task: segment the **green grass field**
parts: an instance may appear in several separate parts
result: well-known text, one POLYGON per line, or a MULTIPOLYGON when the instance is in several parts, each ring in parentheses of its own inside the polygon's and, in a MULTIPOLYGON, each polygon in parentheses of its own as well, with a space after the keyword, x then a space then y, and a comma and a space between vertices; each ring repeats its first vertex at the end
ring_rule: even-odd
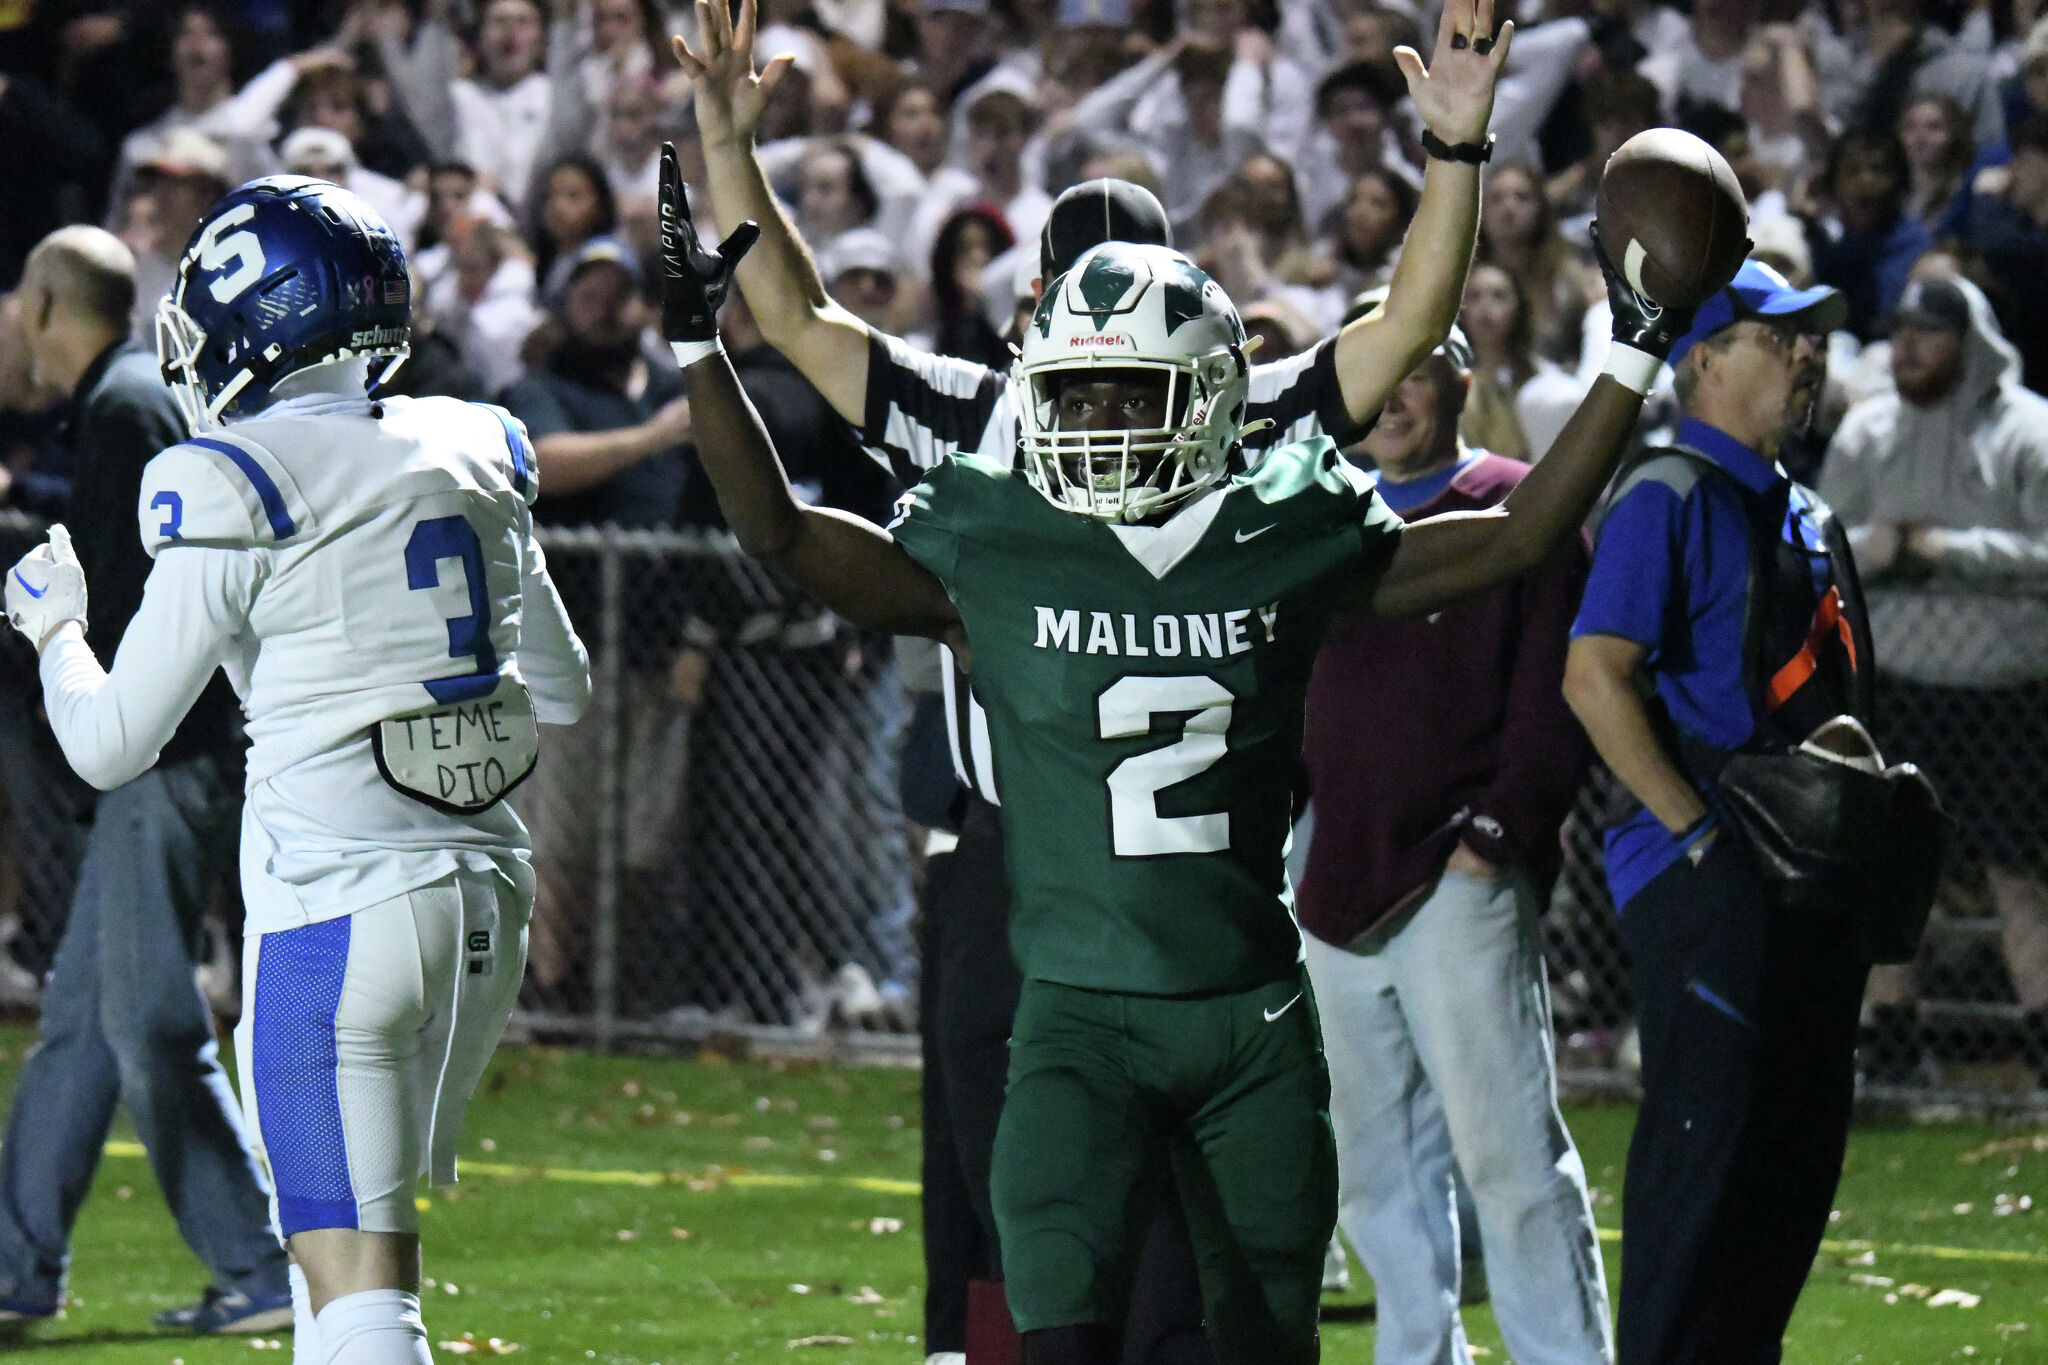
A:
MULTIPOLYGON (((438 1360, 482 1359, 490 1350, 439 1344, 500 1339, 523 1361, 635 1365, 786 1361, 911 1362, 922 1360, 918 1202, 918 1079, 915 1073, 700 1059, 617 1058, 525 1047, 501 1052, 469 1118, 462 1185, 433 1193, 422 1215, 431 1285, 423 1304, 438 1360)), ((1801 1363, 2048 1362, 2048 1216, 2028 1196, 2048 1204, 2048 1131, 1963 1125, 1857 1131, 1830 1240, 1792 1326, 1786 1360, 1801 1363), (1951 1289, 1973 1297, 1969 1306, 1940 1302, 1951 1289)), ((68 1314, 30 1335, 22 1354, 47 1365, 195 1365, 286 1358, 249 1339, 202 1341, 150 1332, 151 1313, 197 1296, 203 1274, 178 1240, 139 1151, 123 1132, 111 1149, 78 1230, 68 1314)), ((1569 1116, 1596 1186, 1611 1277, 1618 1267, 1619 1171, 1633 1114, 1625 1105, 1575 1106, 1569 1116)), ((1325 1360, 1361 1364, 1371 1359, 1366 1290, 1330 1305, 1325 1360)), ((1468 1327, 1491 1363, 1508 1360, 1489 1311, 1469 1311, 1468 1327)), ((9 1086, 28 1033, 0 1030, 0 1081, 9 1086)))

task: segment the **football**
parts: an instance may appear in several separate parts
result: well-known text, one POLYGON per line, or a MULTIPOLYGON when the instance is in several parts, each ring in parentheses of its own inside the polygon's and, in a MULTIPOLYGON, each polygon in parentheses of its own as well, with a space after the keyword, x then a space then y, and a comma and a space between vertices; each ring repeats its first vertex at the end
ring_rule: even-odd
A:
POLYGON ((1716 150, 1700 138, 1675 128, 1656 128, 1631 137, 1608 159, 1597 196, 1597 220, 1601 247, 1637 291, 1658 304, 1682 309, 1696 306, 1730 281, 1749 251, 1746 198, 1731 167, 1716 150))

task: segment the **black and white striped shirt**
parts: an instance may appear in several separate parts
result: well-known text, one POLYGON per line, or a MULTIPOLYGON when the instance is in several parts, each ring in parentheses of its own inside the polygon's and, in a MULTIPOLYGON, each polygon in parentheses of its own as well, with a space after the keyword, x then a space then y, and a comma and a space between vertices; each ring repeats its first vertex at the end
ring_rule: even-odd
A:
MULTIPOLYGON (((863 442, 886 458, 899 479, 910 486, 948 456, 964 452, 1003 462, 1016 459, 1017 422, 1006 374, 972 362, 918 351, 900 339, 871 331, 863 442)), ((1335 365, 1336 338, 1332 337, 1295 356, 1251 368, 1246 426, 1268 419, 1274 424, 1245 438, 1248 450, 1263 451, 1326 433, 1344 447, 1363 439, 1371 424, 1354 422, 1345 406, 1335 365)), ((945 685, 950 750, 959 781, 991 804, 999 804, 991 761, 987 722, 965 675, 947 651, 945 685)))

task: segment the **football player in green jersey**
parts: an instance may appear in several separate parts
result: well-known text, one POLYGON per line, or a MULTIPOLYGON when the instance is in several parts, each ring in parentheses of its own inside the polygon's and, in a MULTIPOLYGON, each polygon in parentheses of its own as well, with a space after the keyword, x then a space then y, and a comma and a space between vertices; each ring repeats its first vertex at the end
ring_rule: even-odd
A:
MULTIPOLYGON (((1608 269, 1617 338, 1606 369, 1545 459, 1500 510, 1400 523, 1325 437, 1285 447, 1244 469, 1245 330, 1221 288, 1177 252, 1111 242, 1090 250, 1045 293, 1014 370, 1021 468, 955 456, 908 497, 893 531, 797 500, 717 345, 714 314, 753 231, 743 224, 715 255, 697 244, 670 154, 663 175, 664 324, 689 387, 701 458, 740 543, 862 628, 939 637, 981 667, 1015 894, 1011 939, 1024 976, 993 1181, 1010 1305, 1034 1365, 1110 1361, 1155 1173, 1175 1153, 1220 1359, 1232 1362, 1312 1362, 1322 1255, 1335 1216, 1335 1167, 1317 1025, 1300 964, 1283 861, 1309 669, 1328 620, 1342 610, 1424 614, 1531 570, 1579 526, 1614 468, 1660 359, 1690 319, 1648 303, 1608 269)), ((1443 33, 1485 32, 1486 6, 1450 0, 1443 33)))

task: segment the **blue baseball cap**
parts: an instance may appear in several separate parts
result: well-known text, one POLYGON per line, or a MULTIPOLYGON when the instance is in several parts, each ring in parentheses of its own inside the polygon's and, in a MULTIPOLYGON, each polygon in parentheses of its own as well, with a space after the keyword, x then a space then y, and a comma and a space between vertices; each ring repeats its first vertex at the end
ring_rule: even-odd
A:
POLYGON ((1745 261, 1729 284, 1706 300, 1697 310, 1691 329, 1675 343, 1667 361, 1675 369, 1693 346, 1746 318, 1799 323, 1804 331, 1823 334, 1838 330, 1847 321, 1848 301, 1838 290, 1826 285, 1803 290, 1793 288, 1776 269, 1754 259, 1745 261))

